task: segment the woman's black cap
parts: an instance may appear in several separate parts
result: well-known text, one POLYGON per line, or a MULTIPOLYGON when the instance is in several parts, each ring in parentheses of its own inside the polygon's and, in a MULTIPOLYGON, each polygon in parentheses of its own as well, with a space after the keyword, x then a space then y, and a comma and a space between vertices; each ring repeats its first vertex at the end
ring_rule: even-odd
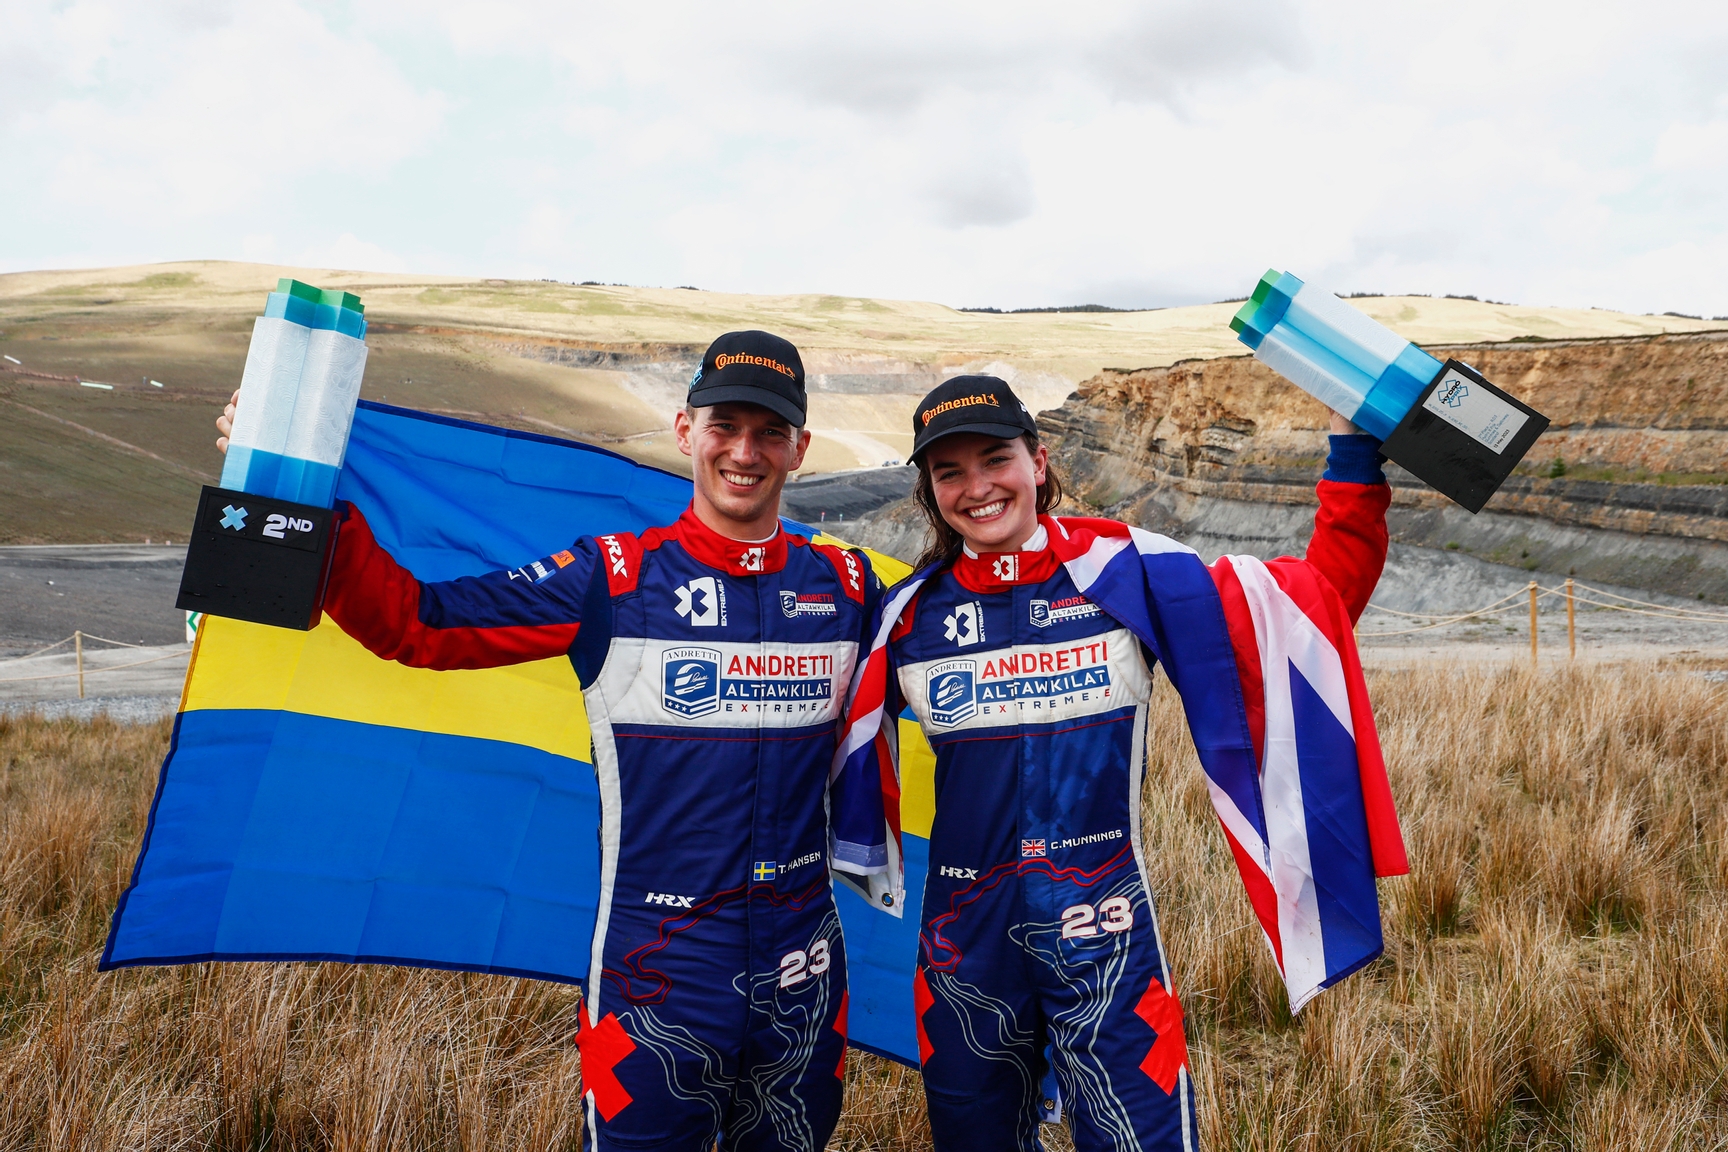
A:
POLYGON ((914 441, 911 457, 917 461, 932 442, 949 435, 968 432, 1009 439, 1038 432, 1033 416, 1005 382, 998 377, 985 375, 966 375, 947 380, 931 391, 916 407, 913 419, 914 441))
POLYGON ((690 384, 687 402, 691 407, 704 407, 729 402, 744 402, 762 405, 801 429, 806 422, 807 398, 804 369, 798 351, 789 341, 764 331, 750 330, 726 333, 714 340, 704 355, 700 369, 690 384))

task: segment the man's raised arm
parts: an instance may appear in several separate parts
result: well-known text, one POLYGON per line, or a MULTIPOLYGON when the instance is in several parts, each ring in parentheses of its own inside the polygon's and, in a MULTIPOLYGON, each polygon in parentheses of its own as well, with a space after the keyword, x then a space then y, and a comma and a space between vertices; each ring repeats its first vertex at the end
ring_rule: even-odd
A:
MULTIPOLYGON (((598 551, 589 539, 519 568, 435 583, 422 583, 378 544, 361 512, 350 505, 341 521, 323 609, 349 634, 378 656, 412 666, 445 670, 494 667, 565 655, 575 646, 585 615, 609 617, 608 586, 599 576, 598 551)), ((607 620, 597 620, 600 631, 606 631, 607 620)))
MULTIPOLYGON (((586 607, 603 633, 609 629, 609 606, 594 543, 588 539, 518 569, 424 585, 379 545, 361 511, 349 503, 338 506, 338 536, 322 607, 343 630, 379 657, 414 666, 441 670, 495 667, 565 655, 575 647, 586 607)), ((217 449, 226 454, 240 398, 237 388, 217 421, 217 449)))

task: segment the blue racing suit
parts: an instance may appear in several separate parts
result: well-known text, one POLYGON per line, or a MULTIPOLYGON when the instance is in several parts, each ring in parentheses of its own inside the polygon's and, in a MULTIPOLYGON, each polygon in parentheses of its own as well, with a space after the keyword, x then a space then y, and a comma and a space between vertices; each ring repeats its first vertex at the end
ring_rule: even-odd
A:
MULTIPOLYGON (((1161 940, 1140 824, 1140 801, 1152 658, 1132 633, 1082 594, 1047 542, 1059 525, 1047 518, 1021 552, 962 557, 929 576, 889 635, 898 687, 936 752, 936 800, 914 993, 924 1080, 937 1152, 1035 1150, 1047 1046, 1078 1150, 1193 1150, 1198 1141, 1180 1003, 1161 940)), ((1370 437, 1334 437, 1331 466, 1320 486, 1321 506, 1307 560, 1338 589, 1352 617, 1363 611, 1385 561, 1388 493, 1370 437)))
POLYGON ((814 1152, 825 1146, 840 1113, 846 1030, 845 955, 831 889, 827 791, 838 718, 879 589, 865 556, 781 531, 769 541, 748 545, 714 534, 688 511, 671 527, 584 539, 516 570, 422 585, 377 545, 362 516, 351 509, 340 531, 325 608, 343 629, 381 657, 435 669, 478 668, 567 655, 583 687, 601 803, 601 891, 579 1029, 586 1117, 597 1148, 814 1152))

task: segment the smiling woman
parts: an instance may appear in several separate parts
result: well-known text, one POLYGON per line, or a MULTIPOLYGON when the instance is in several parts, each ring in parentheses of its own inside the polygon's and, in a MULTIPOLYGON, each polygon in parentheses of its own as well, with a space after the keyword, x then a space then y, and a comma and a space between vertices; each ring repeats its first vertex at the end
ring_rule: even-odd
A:
POLYGON ((1158 925, 1140 819, 1154 665, 1177 687, 1217 812, 1285 981, 1292 1012, 1383 952, 1375 879, 1408 871, 1351 632, 1385 564, 1387 488, 1372 437, 1335 434, 1306 559, 1222 558, 1211 568, 1180 543, 1112 520, 1044 515, 1061 494, 1032 417, 1002 379, 962 375, 931 391, 914 411, 919 502, 937 535, 917 574, 896 586, 874 649, 857 684, 848 746, 869 749, 870 714, 909 708, 934 752, 936 784, 916 981, 921 1062, 936 1152, 1031 1147, 1056 1094, 1038 1084, 1052 1074, 1078 1151, 1193 1149, 1198 1133, 1183 1012, 1158 925), (1283 846, 1299 842, 1300 871, 1261 863, 1299 858, 1283 846), (1311 797, 1300 817, 1282 805, 1288 795, 1311 797), (1143 1021, 1103 1031, 1075 1021, 1143 1021))
POLYGON ((913 459, 920 470, 913 496, 930 524, 930 542, 914 567, 953 562, 967 548, 976 553, 1018 550, 1037 530, 1038 517, 1048 513, 1062 501, 1061 482, 1049 465, 1047 449, 1039 442, 1034 419, 1004 381, 994 376, 963 376, 950 379, 928 394, 915 410, 913 459))

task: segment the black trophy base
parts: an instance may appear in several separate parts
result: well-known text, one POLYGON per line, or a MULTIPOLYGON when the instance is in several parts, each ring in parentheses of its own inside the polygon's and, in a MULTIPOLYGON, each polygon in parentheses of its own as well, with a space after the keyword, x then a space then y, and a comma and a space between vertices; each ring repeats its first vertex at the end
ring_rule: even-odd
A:
POLYGON ((206 485, 202 492, 177 600, 180 609, 303 631, 312 629, 320 620, 323 589, 335 535, 335 511, 206 485))
POLYGON ((1474 514, 1479 512, 1550 424, 1548 418, 1491 384, 1476 371, 1455 360, 1447 360, 1438 376, 1426 388, 1380 449, 1387 457, 1474 514))

